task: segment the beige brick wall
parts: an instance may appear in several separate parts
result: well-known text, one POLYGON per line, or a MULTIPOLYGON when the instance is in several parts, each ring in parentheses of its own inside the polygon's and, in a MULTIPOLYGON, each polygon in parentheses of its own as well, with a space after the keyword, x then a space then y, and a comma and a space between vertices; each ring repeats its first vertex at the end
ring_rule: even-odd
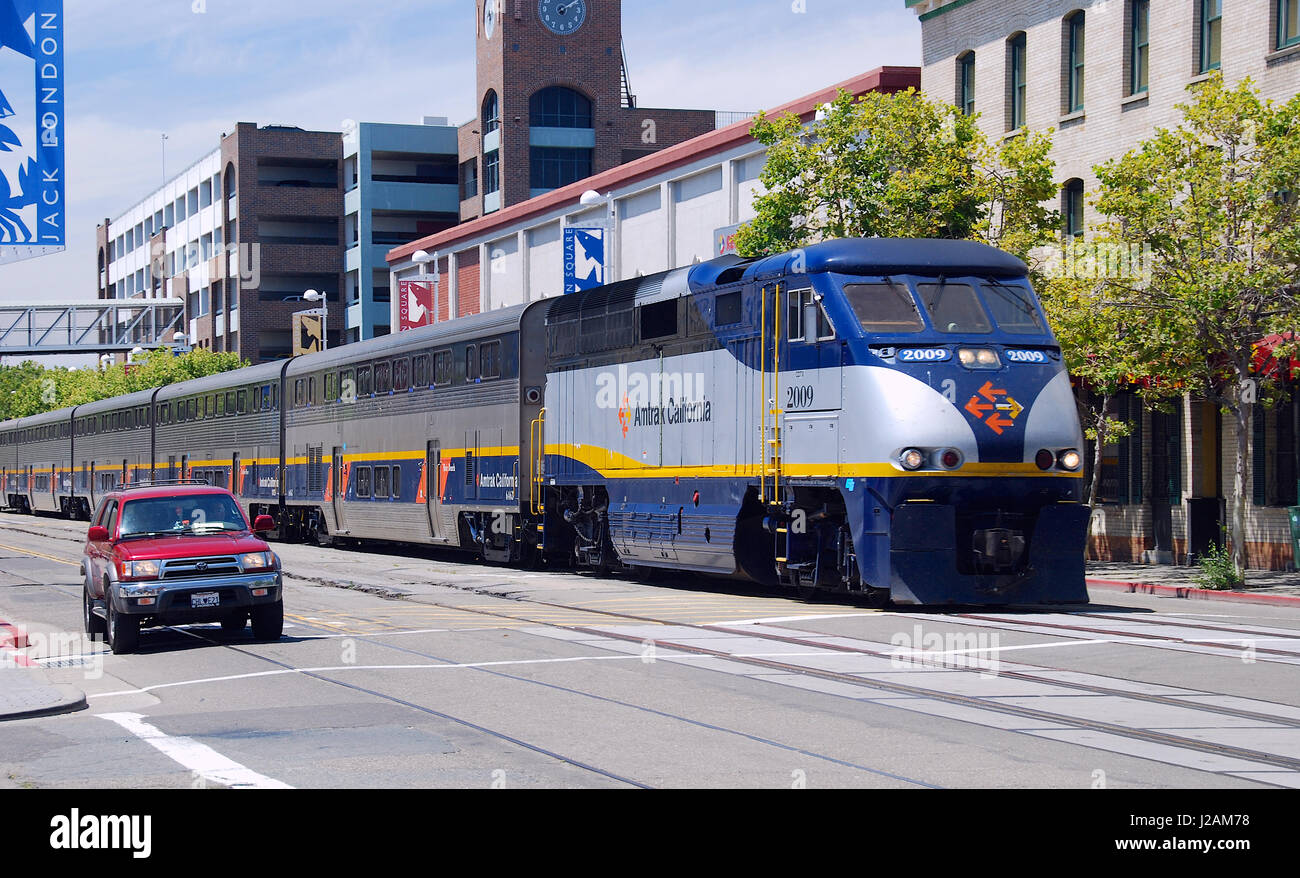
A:
MULTIPOLYGON (((1027 127, 1037 130, 1056 129, 1054 152, 1058 181, 1081 178, 1089 191, 1097 186, 1092 167, 1127 152, 1159 127, 1173 126, 1180 117, 1175 105, 1187 99, 1186 86, 1198 81, 1200 0, 1152 0, 1150 7, 1150 87, 1144 98, 1129 100, 1128 35, 1129 0, 971 0, 965 3, 930 4, 953 7, 922 21, 923 51, 922 88, 930 98, 958 103, 957 56, 975 51, 975 96, 982 129, 993 138, 1006 134, 1007 72, 1007 38, 1022 30, 1026 35, 1027 69, 1027 127), (1068 116, 1064 112, 1068 50, 1064 18, 1078 9, 1086 15, 1084 112, 1068 116)), ((1300 91, 1300 49, 1275 52, 1275 0, 1240 0, 1223 4, 1222 74, 1231 83, 1249 75, 1265 97, 1285 101, 1300 91)))

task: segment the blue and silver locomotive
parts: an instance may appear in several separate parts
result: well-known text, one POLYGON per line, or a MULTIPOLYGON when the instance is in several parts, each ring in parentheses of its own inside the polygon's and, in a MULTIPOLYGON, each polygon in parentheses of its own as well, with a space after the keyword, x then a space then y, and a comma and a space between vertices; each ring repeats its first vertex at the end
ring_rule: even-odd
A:
POLYGON ((9 508, 84 511, 107 480, 196 475, 229 487, 256 513, 277 514, 283 538, 423 543, 470 551, 488 560, 645 571, 693 571, 800 589, 833 589, 904 604, 1085 602, 1083 559, 1089 510, 1080 502, 1082 438, 1069 380, 1023 263, 1001 251, 971 242, 857 239, 833 241, 758 260, 729 257, 303 356, 42 416, 53 424, 0 423, 0 468, 9 508))

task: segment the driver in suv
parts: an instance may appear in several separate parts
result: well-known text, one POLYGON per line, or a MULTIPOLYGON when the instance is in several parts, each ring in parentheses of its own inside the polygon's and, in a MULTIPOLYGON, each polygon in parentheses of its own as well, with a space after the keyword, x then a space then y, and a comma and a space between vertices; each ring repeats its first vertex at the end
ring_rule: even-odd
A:
POLYGON ((251 526, 233 495, 225 489, 198 484, 156 485, 121 489, 104 497, 93 517, 83 555, 83 620, 86 633, 92 637, 105 634, 114 654, 131 652, 138 647, 141 627, 219 621, 227 632, 241 631, 250 619, 256 639, 277 640, 283 627, 282 582, 278 558, 258 535, 275 527, 271 516, 259 516, 251 526))

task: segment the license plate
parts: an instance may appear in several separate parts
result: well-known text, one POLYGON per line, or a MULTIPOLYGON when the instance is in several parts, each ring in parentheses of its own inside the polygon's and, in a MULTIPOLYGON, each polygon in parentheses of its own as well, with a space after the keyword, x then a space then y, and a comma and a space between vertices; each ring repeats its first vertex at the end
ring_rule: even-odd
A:
POLYGON ((209 593, 196 593, 191 595, 191 608, 202 608, 219 606, 220 601, 218 592, 211 592, 209 593))

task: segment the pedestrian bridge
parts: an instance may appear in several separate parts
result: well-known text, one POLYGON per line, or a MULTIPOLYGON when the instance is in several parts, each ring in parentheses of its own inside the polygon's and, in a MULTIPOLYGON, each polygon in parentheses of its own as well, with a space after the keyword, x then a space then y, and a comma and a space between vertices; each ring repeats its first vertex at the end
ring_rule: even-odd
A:
POLYGON ((184 300, 161 298, 157 299, 117 299, 74 303, 0 304, 0 356, 27 356, 47 354, 91 353, 125 353, 137 348, 149 349, 173 345, 175 333, 185 331, 184 300))

